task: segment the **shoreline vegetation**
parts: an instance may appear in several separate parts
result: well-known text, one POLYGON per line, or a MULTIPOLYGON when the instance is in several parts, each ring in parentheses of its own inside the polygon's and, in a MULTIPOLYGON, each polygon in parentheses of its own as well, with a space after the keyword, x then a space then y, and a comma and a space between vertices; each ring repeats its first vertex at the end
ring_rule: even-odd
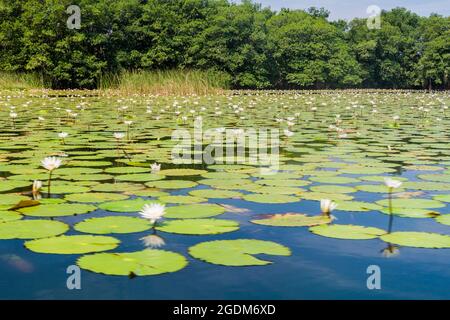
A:
POLYGON ((38 1, 32 0, 0 1, 0 82, 0 88, 102 89, 120 91, 125 93, 206 94, 227 89, 269 89, 290 90, 366 88, 395 89, 450 89, 450 17, 434 14, 427 17, 420 16, 402 7, 381 12, 379 28, 369 27, 367 18, 356 18, 350 21, 331 21, 327 9, 314 7, 304 10, 284 9, 277 11, 248 0, 238 4, 225 0, 78 0, 81 15, 80 29, 70 29, 67 24, 68 18, 66 5, 60 1, 38 1))

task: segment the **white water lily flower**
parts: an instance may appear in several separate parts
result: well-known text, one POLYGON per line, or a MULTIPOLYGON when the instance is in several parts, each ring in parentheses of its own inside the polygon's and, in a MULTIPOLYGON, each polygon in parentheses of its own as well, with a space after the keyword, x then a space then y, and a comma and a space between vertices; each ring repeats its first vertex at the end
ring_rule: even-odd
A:
POLYGON ((45 118, 41 116, 39 116, 38 119, 40 121, 45 121, 45 118))
POLYGON ((62 133, 58 133, 58 137, 62 139, 64 139, 68 137, 68 133, 64 132, 60 132, 62 133))
POLYGON ((14 119, 17 118, 18 114, 14 112, 11 112, 10 114, 10 118, 14 119))
POLYGON ((43 186, 42 181, 36 180, 34 180, 32 188, 32 193, 35 194, 39 192, 42 187, 43 186))
POLYGON ((385 185, 390 188, 399 188, 402 184, 402 182, 400 181, 389 178, 384 178, 385 185))
POLYGON ((54 157, 47 157, 41 161, 41 163, 44 168, 49 171, 52 171, 60 167, 62 163, 60 158, 54 157))
POLYGON ((333 201, 329 199, 323 199, 320 201, 320 205, 322 213, 330 213, 334 210, 335 210, 338 205, 333 201))
POLYGON ((159 172, 161 168, 161 164, 160 164, 155 163, 151 165, 151 167, 152 173, 159 172))
POLYGON ((114 138, 119 140, 124 138, 125 136, 125 134, 120 132, 115 132, 114 134, 114 138))
POLYGON ((157 203, 154 203, 150 204, 146 204, 140 212, 140 215, 144 218, 148 220, 152 223, 154 223, 158 220, 162 218, 165 213, 165 205, 164 205, 157 203))
POLYGON ((163 238, 157 235, 151 234, 153 235, 151 235, 141 238, 145 246, 152 248, 157 248, 161 247, 165 245, 165 242, 163 238))
POLYGON ((127 120, 129 121, 124 121, 124 124, 128 126, 131 126, 133 123, 133 121, 127 120))
POLYGON ((396 121, 400 119, 401 118, 397 115, 395 115, 394 117, 393 115, 393 120, 396 121))

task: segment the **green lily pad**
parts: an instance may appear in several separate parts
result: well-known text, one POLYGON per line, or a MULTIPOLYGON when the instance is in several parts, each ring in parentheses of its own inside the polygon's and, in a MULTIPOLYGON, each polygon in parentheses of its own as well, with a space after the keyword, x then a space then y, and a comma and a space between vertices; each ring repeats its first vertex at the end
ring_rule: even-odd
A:
POLYGON ((117 201, 124 200, 128 198, 128 196, 122 194, 110 193, 94 193, 93 192, 89 193, 72 194, 65 196, 65 199, 72 202, 95 203, 97 203, 109 201, 117 201))
POLYGON ((19 220, 23 218, 23 216, 15 212, 9 211, 0 211, 0 223, 10 221, 19 220))
POLYGON ((341 239, 351 239, 358 240, 373 239, 378 237, 381 235, 386 233, 386 231, 377 228, 371 227, 367 227, 355 225, 340 225, 335 224, 331 225, 323 225, 315 226, 308 229, 315 234, 326 237, 341 239))
POLYGON ((92 187, 92 190, 96 192, 123 192, 127 191, 140 190, 145 188, 143 185, 126 183, 114 183, 112 184, 100 184, 92 187))
MULTIPOLYGON (((81 193, 85 193, 90 191, 90 188, 84 186, 80 186, 72 184, 61 185, 59 184, 53 184, 55 185, 51 185, 51 194, 62 194, 81 193)), ((44 186, 42 191, 46 192, 47 188, 44 186)))
POLYGON ((114 177, 117 181, 136 182, 145 182, 161 180, 165 178, 165 176, 164 175, 147 173, 143 173, 139 174, 133 174, 119 175, 114 177))
POLYGON ((190 176, 201 175, 207 173, 207 171, 206 170, 188 169, 167 169, 165 170, 161 170, 159 173, 159 174, 169 176, 190 176))
POLYGON ((166 203, 170 203, 189 204, 194 203, 207 202, 207 199, 193 196, 185 195, 167 195, 169 196, 164 196, 159 198, 160 201, 166 203))
POLYGON ((421 179, 437 182, 441 182, 450 183, 450 175, 446 174, 423 174, 417 176, 421 179))
POLYGON ((43 217, 55 217, 76 215, 81 214, 85 214, 96 210, 97 209, 94 205, 80 204, 71 204, 64 203, 60 204, 47 204, 24 208, 17 210, 21 213, 28 216, 43 217))
POLYGON ((251 220, 251 222, 257 224, 270 226, 291 227, 295 227, 312 226, 324 224, 331 223, 331 218, 325 215, 314 216, 310 216, 303 214, 289 213, 284 214, 276 214, 272 215, 268 218, 262 219, 257 219, 251 220))
POLYGON ((188 263, 186 259, 180 254, 173 252, 161 250, 146 249, 138 252, 114 253, 100 253, 83 256, 77 260, 77 264, 83 269, 98 273, 109 275, 136 276, 144 276, 157 275, 167 273, 172 273, 183 269, 188 263))
POLYGON ((12 221, 0 223, 0 239, 31 239, 51 237, 65 233, 70 227, 66 224, 58 221, 40 220, 15 220, 17 221, 12 221))
POLYGON ((229 220, 213 219, 183 219, 181 220, 177 220, 165 221, 163 224, 156 227, 157 230, 170 233, 182 234, 197 235, 201 235, 220 234, 234 231, 239 229, 239 225, 237 222, 229 220))
POLYGON ((335 177, 310 177, 309 180, 316 182, 324 183, 329 184, 344 184, 355 183, 360 182, 360 180, 355 178, 338 176, 333 176, 335 177))
POLYGON ((99 207, 100 209, 113 212, 138 212, 143 208, 145 204, 155 203, 155 201, 153 200, 146 200, 139 198, 135 198, 137 199, 127 200, 107 202, 100 204, 99 207))
POLYGON ((243 199, 247 201, 261 203, 286 203, 299 202, 300 200, 299 198, 292 196, 280 194, 246 194, 248 195, 244 195, 243 199))
POLYGON ((86 233, 99 234, 108 234, 115 233, 119 234, 128 233, 141 232, 149 229, 153 226, 147 220, 139 218, 126 216, 109 216, 111 217, 90 218, 76 224, 74 227, 75 230, 86 233))
POLYGON ((225 209, 221 206, 214 204, 192 204, 188 205, 173 206, 166 208, 166 214, 163 216, 167 218, 178 219, 182 219, 203 218, 207 218, 219 215, 225 212, 225 209))
POLYGON ((347 195, 349 194, 333 193, 312 192, 305 192, 300 194, 301 199, 310 200, 314 200, 319 201, 323 199, 328 199, 336 201, 342 200, 343 201, 349 201, 353 199, 353 196, 347 195))
POLYGON ((449 202, 450 204, 450 194, 444 194, 440 195, 437 195, 433 197, 433 199, 438 201, 449 202))
POLYGON ((127 166, 129 167, 115 167, 107 168, 104 170, 106 173, 119 174, 131 174, 142 173, 151 172, 151 169, 149 168, 137 167, 127 166))
POLYGON ((256 258, 254 255, 262 254, 266 255, 287 256, 291 255, 290 249, 274 242, 251 239, 238 239, 236 240, 223 240, 207 242, 203 242, 189 248, 189 254, 195 258, 213 264, 228 266, 259 266, 271 264, 272 262, 256 258))
POLYGON ((16 181, 2 180, 4 181, 0 181, 0 192, 10 191, 19 188, 30 187, 30 190, 32 185, 32 184, 26 181, 16 181))
MULTIPOLYGON (((366 184, 368 185, 361 185, 355 186, 356 189, 360 191, 376 193, 388 193, 388 189, 387 186, 383 185, 372 185, 366 184)), ((394 190, 396 191, 394 192, 401 192, 405 190, 402 188, 398 188, 394 190)))
MULTIPOLYGON (((392 214, 398 216, 408 218, 433 218, 437 216, 439 216, 439 212, 434 211, 430 209, 407 208, 406 208, 392 208, 392 214)), ((379 211, 385 214, 390 214, 390 212, 389 208, 385 208, 385 209, 379 211)))
POLYGON ((435 233, 417 232, 395 232, 388 234, 386 234, 380 237, 383 241, 394 244, 402 246, 414 247, 423 248, 450 248, 450 236, 435 233))
POLYGON ((449 225, 450 227, 450 214, 444 214, 446 215, 441 215, 436 217, 435 220, 440 223, 442 224, 449 225))
POLYGON ((31 198, 28 198, 28 197, 16 194, 0 194, 0 204, 3 205, 14 205, 24 200, 28 200, 31 198))
POLYGON ((346 211, 362 212, 367 211, 375 211, 380 210, 383 208, 381 206, 374 203, 365 202, 359 201, 337 201, 338 207, 337 205, 337 210, 346 211))
POLYGON ((189 192, 190 195, 198 197, 207 198, 211 199, 212 198, 239 198, 244 195, 243 194, 237 191, 227 190, 204 189, 199 189, 201 190, 194 190, 189 192))
POLYGON ((356 192, 357 191, 355 188, 346 186, 334 185, 321 185, 317 186, 314 186, 309 189, 314 192, 329 193, 340 193, 344 194, 356 192))
POLYGON ((34 252, 40 253, 63 254, 82 254, 92 252, 97 252, 115 249, 121 242, 117 239, 112 237, 106 236, 80 235, 76 235, 66 236, 62 236, 33 240, 25 242, 25 247, 34 252))
POLYGON ((180 189, 196 187, 197 183, 192 181, 176 180, 168 180, 166 181, 154 181, 148 182, 145 184, 147 187, 165 189, 180 189))
MULTIPOLYGON (((415 198, 417 199, 393 199, 392 202, 392 207, 411 208, 427 209, 434 208, 438 208, 445 207, 445 204, 441 202, 436 200, 426 199, 419 199, 415 198)), ((388 207, 389 205, 389 200, 387 199, 383 199, 385 200, 380 200, 376 202, 378 204, 382 206, 388 207)))

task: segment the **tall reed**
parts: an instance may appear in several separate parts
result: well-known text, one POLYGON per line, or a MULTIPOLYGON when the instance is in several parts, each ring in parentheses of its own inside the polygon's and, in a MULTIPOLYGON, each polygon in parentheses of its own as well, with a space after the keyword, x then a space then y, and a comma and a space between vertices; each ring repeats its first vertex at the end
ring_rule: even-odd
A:
POLYGON ((221 92, 229 87, 229 77, 224 73, 213 71, 185 70, 162 70, 158 71, 125 71, 119 74, 109 74, 102 76, 99 86, 100 90, 111 90, 120 94, 140 94, 163 95, 190 95, 195 94, 200 95, 215 94, 221 92))

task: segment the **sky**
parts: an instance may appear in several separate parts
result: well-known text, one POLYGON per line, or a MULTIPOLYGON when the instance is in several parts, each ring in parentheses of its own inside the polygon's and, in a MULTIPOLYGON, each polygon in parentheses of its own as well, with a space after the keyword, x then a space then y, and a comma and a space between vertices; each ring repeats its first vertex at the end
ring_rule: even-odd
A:
POLYGON ((307 0, 252 0, 255 2, 261 3, 265 6, 270 6, 273 10, 278 10, 282 8, 303 9, 313 6, 318 7, 323 7, 330 11, 331 11, 330 20, 344 19, 348 20, 357 17, 367 17, 371 14, 366 13, 367 8, 372 5, 376 5, 382 9, 387 10, 397 7, 403 7, 423 16, 427 16, 431 13, 437 13, 446 16, 450 16, 450 0, 321 0, 317 1, 307 0))

